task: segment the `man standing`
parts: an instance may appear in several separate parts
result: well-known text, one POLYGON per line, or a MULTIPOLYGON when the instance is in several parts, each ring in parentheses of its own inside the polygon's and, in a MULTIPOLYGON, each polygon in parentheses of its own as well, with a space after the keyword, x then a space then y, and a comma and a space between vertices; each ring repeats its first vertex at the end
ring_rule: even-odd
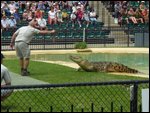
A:
MULTIPOLYGON (((2 64, 3 62, 4 55, 1 53, 1 87, 3 87, 11 85, 11 81, 10 74, 7 68, 2 64), (2 85, 2 81, 4 80, 5 84, 2 85)), ((1 89, 1 101, 3 101, 9 96, 10 96, 13 91, 14 90, 7 90, 9 89, 5 90, 7 89, 3 90, 5 89, 1 89)))
POLYGON ((28 26, 24 26, 18 29, 13 35, 11 40, 10 47, 13 48, 13 45, 15 41, 15 45, 16 53, 19 58, 21 70, 21 75, 24 76, 28 76, 29 74, 29 72, 27 70, 29 64, 30 54, 29 44, 35 34, 48 34, 55 33, 55 30, 47 31, 49 30, 40 30, 36 29, 37 24, 38 26, 38 21, 36 19, 32 19, 29 23, 29 25, 28 26))

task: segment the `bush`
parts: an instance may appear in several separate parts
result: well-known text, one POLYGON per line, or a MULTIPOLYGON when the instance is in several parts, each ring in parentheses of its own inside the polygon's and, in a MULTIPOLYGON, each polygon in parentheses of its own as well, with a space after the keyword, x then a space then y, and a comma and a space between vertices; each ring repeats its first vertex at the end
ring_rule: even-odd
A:
POLYGON ((76 43, 75 44, 75 49, 83 49, 87 48, 87 43, 85 42, 78 42, 76 43))

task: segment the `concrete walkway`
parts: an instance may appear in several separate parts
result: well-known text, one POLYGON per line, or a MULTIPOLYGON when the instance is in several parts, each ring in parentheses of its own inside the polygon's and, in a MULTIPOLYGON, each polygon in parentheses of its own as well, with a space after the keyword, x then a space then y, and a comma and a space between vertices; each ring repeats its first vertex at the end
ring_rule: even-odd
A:
POLYGON ((30 77, 31 76, 22 76, 12 72, 10 72, 11 77, 12 81, 12 85, 34 85, 39 84, 37 85, 42 84, 50 84, 48 82, 44 82, 30 77))

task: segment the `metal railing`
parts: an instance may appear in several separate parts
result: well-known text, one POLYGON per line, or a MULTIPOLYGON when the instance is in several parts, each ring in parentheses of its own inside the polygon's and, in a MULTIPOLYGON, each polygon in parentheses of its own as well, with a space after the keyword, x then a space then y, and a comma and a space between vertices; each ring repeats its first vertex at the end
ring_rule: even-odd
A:
MULTIPOLYGON (((73 49, 76 42, 82 42, 84 39, 88 45, 88 47, 97 47, 95 48, 104 47, 149 47, 149 27, 136 27, 128 26, 120 28, 121 27, 113 27, 107 26, 109 27, 104 27, 96 26, 98 27, 84 28, 76 28, 69 29, 71 28, 61 29, 57 29, 57 33, 56 33, 52 35, 36 35, 31 42, 29 46, 30 46, 30 49, 40 50, 53 49, 73 49)), ((11 35, 7 35, 9 34, 9 32, 7 33, 3 32, 1 40, 1 50, 11 50, 9 46, 11 38, 11 35)))
POLYGON ((1 112, 55 112, 141 112, 142 110, 142 105, 141 101, 142 97, 142 89, 149 88, 149 80, 139 80, 137 81, 134 80, 130 81, 111 81, 107 82, 91 83, 82 83, 60 84, 53 84, 37 85, 15 86, 11 86, 3 88, 0 89, 3 90, 13 89, 14 91, 11 96, 6 99, 5 101, 1 101, 1 112))

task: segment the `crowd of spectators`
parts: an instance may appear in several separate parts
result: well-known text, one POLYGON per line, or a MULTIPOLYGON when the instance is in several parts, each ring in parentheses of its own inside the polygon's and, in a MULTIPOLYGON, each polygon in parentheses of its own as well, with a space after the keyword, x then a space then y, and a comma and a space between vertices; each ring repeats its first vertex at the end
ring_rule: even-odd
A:
MULTIPOLYGON (((70 22, 72 23, 72 27, 74 27, 76 22, 81 28, 83 22, 85 23, 87 28, 91 22, 93 25, 96 21, 97 23, 97 18, 98 16, 94 10, 94 8, 90 7, 88 1, 1 1, 1 28, 4 30, 12 29, 16 29, 17 28, 17 24, 21 22, 27 22, 35 18, 38 20, 39 25, 39 29, 47 29, 47 25, 57 24, 61 24, 65 21, 70 22)), ((111 12, 113 12, 115 23, 119 23, 121 26, 124 22, 125 24, 132 23, 136 24, 141 23, 149 23, 149 1, 102 1, 111 12)))
POLYGON ((149 1, 113 1, 107 2, 109 1, 103 1, 103 2, 107 7, 109 10, 109 11, 113 12, 113 15, 115 19, 114 18, 115 22, 115 23, 119 23, 120 25, 125 24, 134 23, 132 24, 147 23, 145 24, 149 23, 149 1))
POLYGON ((17 28, 17 24, 24 21, 25 22, 27 22, 35 18, 38 20, 38 24, 39 29, 47 29, 47 24, 51 25, 54 24, 60 24, 64 22, 64 21, 71 22, 73 27, 74 26, 76 22, 79 26, 80 27, 82 27, 82 23, 85 22, 87 27, 88 27, 90 23, 93 24, 96 22, 97 22, 97 17, 98 17, 95 11, 94 12, 94 8, 90 7, 88 1, 1 1, 1 27, 3 30, 7 30, 10 28, 17 28))

